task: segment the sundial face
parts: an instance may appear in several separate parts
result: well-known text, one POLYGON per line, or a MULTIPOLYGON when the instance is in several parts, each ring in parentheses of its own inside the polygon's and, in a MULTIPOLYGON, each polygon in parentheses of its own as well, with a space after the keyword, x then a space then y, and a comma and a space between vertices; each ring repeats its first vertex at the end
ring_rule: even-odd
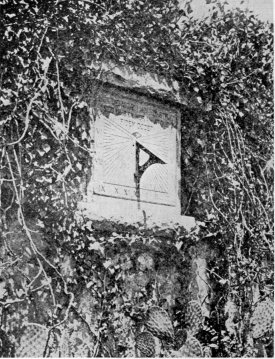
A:
POLYGON ((155 203, 173 206, 175 205, 176 155, 176 129, 171 125, 164 128, 159 124, 154 123, 145 117, 141 117, 135 118, 128 114, 118 115, 111 114, 107 117, 101 114, 96 121, 96 132, 95 136, 96 146, 95 180, 94 193, 100 195, 121 198, 133 201, 155 203))

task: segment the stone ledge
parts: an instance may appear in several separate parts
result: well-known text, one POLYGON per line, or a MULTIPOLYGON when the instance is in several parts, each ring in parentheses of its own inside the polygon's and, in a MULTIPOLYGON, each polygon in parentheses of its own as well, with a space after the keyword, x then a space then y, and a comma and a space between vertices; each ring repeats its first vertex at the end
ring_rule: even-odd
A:
POLYGON ((93 62, 87 66, 87 70, 96 71, 95 75, 97 80, 120 87, 130 89, 140 93, 153 96, 182 105, 186 105, 187 103, 185 98, 180 94, 180 90, 178 82, 174 80, 169 80, 163 77, 153 73, 146 72, 142 70, 135 70, 126 65, 122 67, 110 62, 99 63, 97 62, 93 62))
POLYGON ((129 212, 128 214, 121 215, 117 214, 117 215, 109 213, 101 214, 86 203, 83 202, 79 204, 79 208, 83 214, 85 216, 95 221, 104 223, 109 222, 117 223, 120 225, 138 227, 142 229, 149 229, 158 228, 162 230, 167 229, 171 229, 179 227, 183 227, 186 231, 190 231, 196 227, 198 227, 194 217, 189 216, 177 215, 173 215, 173 217, 161 216, 146 215, 145 211, 137 210, 133 213, 129 212))

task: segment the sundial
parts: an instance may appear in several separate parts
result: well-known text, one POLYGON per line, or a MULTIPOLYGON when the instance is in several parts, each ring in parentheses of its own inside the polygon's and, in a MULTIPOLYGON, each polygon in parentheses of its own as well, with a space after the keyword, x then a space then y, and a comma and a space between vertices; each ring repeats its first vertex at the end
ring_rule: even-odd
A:
POLYGON ((94 193, 103 196, 107 196, 129 200, 137 202, 138 207, 140 207, 140 203, 144 202, 175 206, 176 140, 176 130, 172 125, 164 127, 158 123, 154 123, 146 117, 134 117, 128 114, 119 115, 111 114, 108 117, 101 114, 96 121, 96 135, 95 135, 97 158, 95 166, 94 189, 94 193))

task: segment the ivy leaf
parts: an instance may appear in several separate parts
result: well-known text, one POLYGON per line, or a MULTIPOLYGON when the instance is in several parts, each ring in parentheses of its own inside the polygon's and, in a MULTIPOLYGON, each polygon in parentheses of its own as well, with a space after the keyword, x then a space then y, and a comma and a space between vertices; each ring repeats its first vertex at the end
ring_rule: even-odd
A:
POLYGON ((89 250, 93 250, 100 251, 103 256, 104 254, 104 248, 100 243, 96 242, 92 243, 90 243, 88 248, 89 250))

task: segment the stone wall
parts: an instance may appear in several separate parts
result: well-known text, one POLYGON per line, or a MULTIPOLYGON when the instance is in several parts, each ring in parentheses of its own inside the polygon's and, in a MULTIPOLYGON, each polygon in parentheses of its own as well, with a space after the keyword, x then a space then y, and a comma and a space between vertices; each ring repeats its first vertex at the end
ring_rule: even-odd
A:
MULTIPOLYGON (((100 355, 117 357, 122 355, 133 356, 145 356, 142 347, 138 346, 141 351, 137 351, 137 340, 143 340, 144 333, 153 334, 155 355, 180 356, 178 349, 184 345, 190 355, 191 346, 186 341, 186 335, 193 337, 201 331, 204 319, 209 316, 209 305, 210 285, 207 274, 206 261, 213 255, 206 245, 192 243, 187 233, 179 229, 158 229, 146 231, 116 223, 107 223, 89 221, 85 233, 79 232, 79 237, 64 244, 62 248, 53 248, 52 241, 41 232, 35 234, 34 241, 43 256, 52 263, 56 263, 56 268, 68 286, 68 290, 74 298, 67 313, 70 297, 59 287, 56 274, 44 263, 47 274, 51 279, 59 309, 53 305, 50 294, 43 276, 37 276, 36 287, 42 286, 42 290, 32 294, 30 302, 25 295, 26 284, 25 276, 36 276, 39 272, 39 266, 33 254, 27 250, 28 239, 22 233, 20 223, 14 223, 9 239, 12 246, 15 241, 20 248, 25 247, 22 259, 9 270, 2 273, 9 291, 15 289, 17 303, 15 309, 12 304, 5 309, 5 319, 3 329, 10 335, 16 337, 15 342, 17 355, 24 356, 31 353, 39 357, 49 334, 54 337, 53 341, 58 343, 57 347, 52 346, 50 356, 59 355, 63 356, 100 355), (35 325, 42 329, 38 341, 29 346, 29 337, 37 333, 35 325), (58 325, 53 330, 51 335, 47 331, 54 312, 58 325), (170 330, 173 340, 170 344, 168 339, 159 334, 162 330, 170 330), (194 327, 195 333, 191 330, 190 326, 194 327)), ((197 342, 197 347, 202 356, 203 343, 197 342)), ((40 229, 30 222, 29 227, 36 232, 40 229)), ((3 253, 8 259, 9 253, 3 253)))
POLYGON ((23 226, 17 222, 11 224, 5 240, 9 245, 0 247, 7 266, 3 265, 1 275, 4 283, 2 290, 2 328, 11 340, 17 356, 59 356, 63 357, 80 356, 134 357, 139 356, 204 356, 205 343, 199 338, 205 320, 209 317, 210 287, 207 269, 207 261, 214 256, 206 244, 198 243, 199 233, 194 218, 181 216, 180 199, 181 195, 180 100, 174 87, 170 92, 167 82, 147 75, 137 76, 115 69, 116 73, 100 80, 87 96, 90 115, 85 126, 90 129, 91 149, 91 167, 79 190, 84 198, 73 217, 61 223, 49 223, 49 228, 40 227, 41 222, 33 219, 23 226), (100 115, 113 120, 125 115, 130 127, 134 124, 142 132, 146 126, 151 127, 157 126, 165 135, 169 130, 172 137, 167 137, 171 142, 167 144, 165 164, 170 161, 168 174, 172 179, 172 190, 167 190, 167 202, 147 200, 138 204, 135 198, 108 194, 95 188, 105 158, 100 156, 100 147, 104 137, 98 126, 100 115))

